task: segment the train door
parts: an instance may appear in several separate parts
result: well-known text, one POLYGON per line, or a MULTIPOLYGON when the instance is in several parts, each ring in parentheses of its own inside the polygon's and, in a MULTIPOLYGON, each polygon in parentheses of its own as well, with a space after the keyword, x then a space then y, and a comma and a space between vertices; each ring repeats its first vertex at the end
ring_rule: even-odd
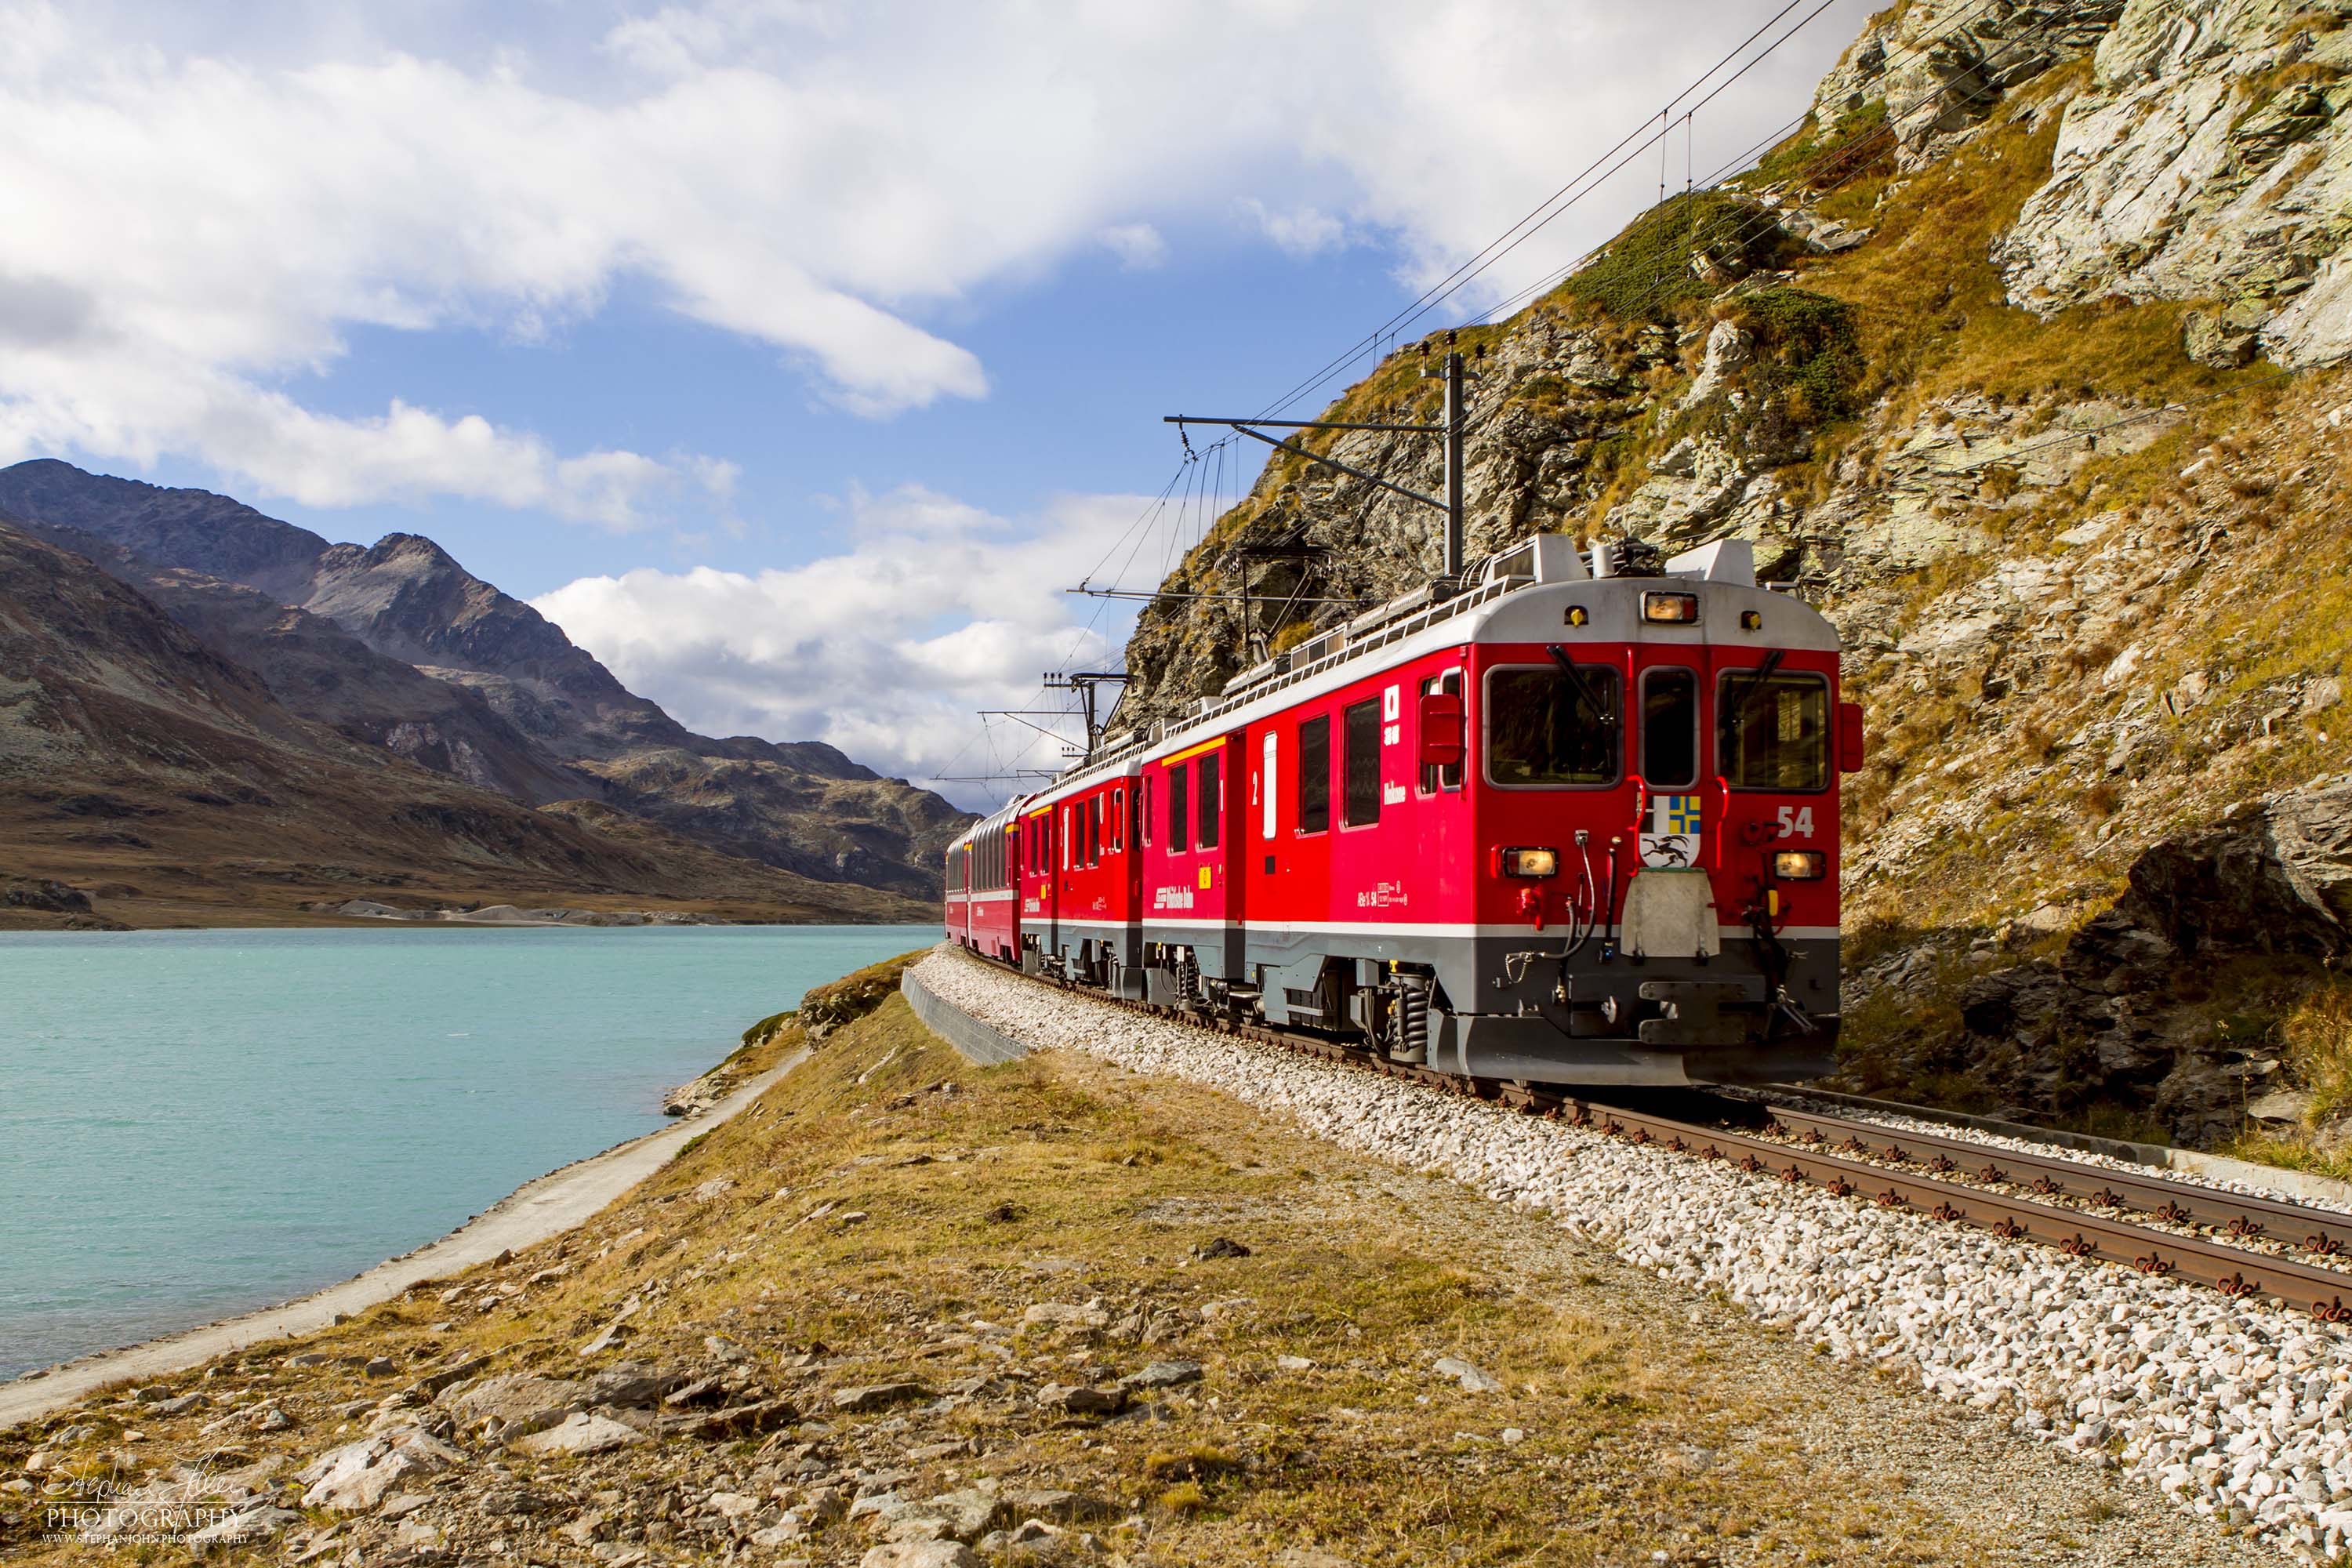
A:
POLYGON ((1335 773, 1340 742, 1337 704, 1327 700, 1292 710, 1252 727, 1246 742, 1252 781, 1240 895, 1248 912, 1244 952, 1244 978, 1264 987, 1259 1005, 1269 1022, 1288 1022, 1294 993, 1313 988, 1328 940, 1324 929, 1330 921, 1330 845, 1340 805, 1335 795, 1335 773))
POLYGON ((1706 821, 1710 806, 1719 806, 1720 796, 1706 758, 1704 718, 1714 669, 1710 648, 1699 644, 1636 645, 1631 655, 1630 702, 1635 713, 1630 765, 1634 790, 1632 804, 1641 868, 1696 868, 1707 865, 1706 821))
POLYGON ((1251 836, 1257 810, 1243 780, 1253 765, 1246 731, 1236 731, 1227 737, 1223 749, 1223 859, 1220 873, 1223 887, 1224 945, 1223 970, 1229 977, 1243 977, 1246 923, 1250 917, 1248 866, 1254 845, 1251 836))
POLYGON ((1058 947, 1058 888, 1059 877, 1057 835, 1058 807, 1043 805, 1026 814, 1020 823, 1026 843, 1018 907, 1022 927, 1024 968, 1036 969, 1039 961, 1054 954, 1058 947))
POLYGON ((1717 648, 1708 684, 1701 747, 1705 816, 1716 837, 1706 847, 1706 865, 1717 873, 1727 921, 1745 922, 1752 908, 1778 925, 1834 935, 1838 835, 1837 763, 1832 743, 1836 696, 1821 655, 1738 647, 1717 648))

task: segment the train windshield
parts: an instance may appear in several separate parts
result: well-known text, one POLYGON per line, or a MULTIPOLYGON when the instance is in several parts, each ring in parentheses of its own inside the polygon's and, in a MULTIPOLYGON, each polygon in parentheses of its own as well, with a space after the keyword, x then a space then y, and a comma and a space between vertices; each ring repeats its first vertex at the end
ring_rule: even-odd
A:
POLYGON ((1612 667, 1581 665, 1498 668, 1487 678, 1486 728, 1489 778, 1499 786, 1603 786, 1617 779, 1622 724, 1619 672, 1612 667))
POLYGON ((1736 789, 1785 793, 1819 791, 1827 785, 1829 759, 1828 689, 1819 676, 1730 671, 1722 674, 1717 705, 1718 766, 1726 780, 1736 789))

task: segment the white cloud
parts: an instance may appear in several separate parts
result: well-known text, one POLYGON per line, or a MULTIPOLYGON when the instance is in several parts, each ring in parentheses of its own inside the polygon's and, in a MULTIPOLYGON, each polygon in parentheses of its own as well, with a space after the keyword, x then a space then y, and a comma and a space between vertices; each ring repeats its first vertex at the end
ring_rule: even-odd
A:
POLYGON ((1306 259, 1342 243, 1346 237, 1346 226, 1339 219, 1311 205, 1276 212, 1254 196, 1242 201, 1241 208, 1255 228, 1279 249, 1297 259, 1306 259))
POLYGON ((1118 257, 1123 266, 1132 270, 1147 270, 1163 264, 1168 255, 1168 244, 1158 229, 1147 222, 1114 226, 1099 231, 1097 237, 1101 244, 1118 257))
MULTIPOLYGON (((1058 766, 1059 745, 1009 720, 975 742, 973 710, 1032 706, 1043 671, 1094 666, 1116 654, 1130 616, 1121 605, 1066 595, 1145 510, 1143 497, 1068 496, 1018 524, 922 487, 907 486, 877 496, 854 491, 847 500, 848 550, 797 567, 747 574, 700 567, 676 573, 646 569, 576 580, 532 602, 628 685, 702 731, 824 739, 878 770, 927 781, 942 773, 984 773, 998 766, 1058 766)), ((1003 799, 1001 788, 943 785, 953 797, 974 805, 1003 799)))
MULTIPOLYGON (((1416 280, 1451 267, 1745 32, 1755 8, 1726 0, 1566 7, 1540 0, 1199 0, 1188 5, 708 0, 644 8, 583 34, 564 7, 318 8, 278 36, 255 20, 194 26, 178 6, 0 1, 0 445, 14 454, 64 443, 95 457, 194 456, 268 493, 324 503, 451 493, 620 525, 723 457, 555 451, 493 410, 391 405, 380 416, 328 416, 304 403, 309 380, 343 357, 353 329, 491 330, 527 341, 595 312, 623 282, 648 286, 678 314, 770 345, 844 408, 878 417, 989 391, 981 361, 931 325, 983 285, 1026 281, 1091 245, 1150 266, 1182 225, 1225 223, 1239 200, 1269 242, 1297 254, 1369 236, 1392 242, 1416 280)), ((1854 0, 1706 111, 1696 156, 1700 168, 1790 112, 1861 12, 1854 0)), ((1528 281, 1605 234, 1643 199, 1649 164, 1495 271, 1480 299, 1528 281)))

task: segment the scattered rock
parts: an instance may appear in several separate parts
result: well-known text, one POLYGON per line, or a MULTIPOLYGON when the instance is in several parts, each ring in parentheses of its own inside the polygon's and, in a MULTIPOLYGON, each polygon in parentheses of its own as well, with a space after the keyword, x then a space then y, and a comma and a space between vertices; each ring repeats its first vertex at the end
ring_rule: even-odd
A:
POLYGON ((510 1440, 551 1427, 589 1403, 587 1384, 578 1381, 549 1378, 531 1374, 508 1374, 489 1377, 444 1392, 436 1401, 466 1430, 485 1429, 494 1436, 510 1440))
POLYGON ((1504 1385, 1486 1372, 1472 1363, 1455 1357, 1444 1357, 1434 1362, 1431 1369, 1433 1374, 1457 1382, 1465 1392, 1473 1394, 1486 1394, 1500 1392, 1504 1385))
POLYGON ((187 1536, 185 1544, 202 1550, 215 1546, 247 1544, 272 1536, 303 1521, 299 1512, 265 1503, 219 1520, 187 1536))
POLYGON ((1202 1260, 1245 1258, 1252 1255, 1252 1248, 1222 1236, 1194 1248, 1192 1256, 1202 1260))
POLYGON ((875 1547, 862 1558, 859 1568, 981 1568, 981 1559, 965 1544, 951 1541, 898 1542, 875 1547))
POLYGON ((601 1406, 650 1406, 659 1403, 667 1394, 686 1381, 683 1375, 641 1362, 619 1362, 590 1377, 585 1389, 585 1404, 601 1406))
POLYGON ((908 1401, 935 1397, 930 1390, 919 1384, 911 1382, 898 1382, 838 1390, 831 1397, 832 1407, 837 1412, 846 1414, 866 1413, 908 1401))
POLYGON ((962 1489, 919 1500, 898 1500, 876 1511, 873 1518, 895 1542, 952 1541, 969 1543, 995 1527, 1007 1517, 1008 1505, 997 1496, 976 1489, 962 1489))
POLYGON ((461 1468, 468 1462, 464 1452, 432 1436, 419 1426, 362 1439, 326 1452, 296 1474, 295 1480, 307 1488, 302 1496, 303 1506, 354 1511, 374 1508, 402 1481, 461 1468))
POLYGON ((1054 1489, 1034 1489, 1009 1492, 1004 1497, 1013 1512, 1024 1518, 1038 1518, 1066 1523, 1107 1518, 1114 1511, 1110 1504, 1078 1492, 1054 1489))
POLYGON ((1274 1561, 1276 1568, 1360 1568, 1355 1561, 1319 1549, 1310 1548, 1288 1548, 1277 1554, 1274 1561))
POLYGON ((1116 1414, 1124 1409, 1129 1402, 1129 1393, 1123 1388, 1100 1389, 1083 1385, 1049 1384, 1038 1390, 1036 1403, 1045 1408, 1062 1411, 1076 1415, 1097 1415, 1116 1414))
POLYGON ((645 1435, 618 1421, 596 1414, 583 1412, 572 1415, 557 1426, 525 1437, 514 1445, 519 1451, 539 1457, 589 1455, 650 1441, 645 1435))
POLYGON ((1040 1303, 1030 1306, 1024 1311, 1023 1323, 1032 1325, 1053 1325, 1097 1330, 1109 1324, 1109 1314, 1098 1299, 1081 1306, 1058 1303, 1040 1303))
POLYGON ((626 1325, 643 1308, 642 1299, 632 1296, 614 1319, 597 1334, 580 1347, 579 1353, 583 1358, 598 1354, 619 1344, 630 1332, 626 1325))
POLYGON ((685 1429, 689 1436, 708 1440, 758 1435, 798 1420, 799 1413, 792 1403, 784 1398, 730 1407, 695 1419, 685 1429))
POLYGON ((1140 1371, 1119 1379, 1120 1386, 1132 1389, 1158 1389, 1176 1386, 1198 1381, 1203 1372, 1199 1362, 1181 1361, 1152 1362, 1140 1371))

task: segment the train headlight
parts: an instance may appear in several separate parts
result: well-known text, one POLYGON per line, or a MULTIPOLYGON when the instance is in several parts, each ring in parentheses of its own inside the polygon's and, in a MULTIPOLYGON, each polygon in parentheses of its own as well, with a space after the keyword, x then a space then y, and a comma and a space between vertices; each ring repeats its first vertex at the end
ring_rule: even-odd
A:
POLYGON ((1643 616, 1645 622, 1659 624, 1696 624, 1699 619, 1698 596, 1694 594, 1658 592, 1645 592, 1643 600, 1643 616))
POLYGON ((1498 865, 1501 875, 1524 878, 1547 878, 1556 875, 1558 868, 1558 851, 1549 847, 1507 847, 1498 850, 1498 865))
POLYGON ((1780 850, 1775 852, 1773 858, 1773 875, 1779 880, 1802 880, 1820 879, 1825 875, 1826 855, 1819 850, 1780 850))

